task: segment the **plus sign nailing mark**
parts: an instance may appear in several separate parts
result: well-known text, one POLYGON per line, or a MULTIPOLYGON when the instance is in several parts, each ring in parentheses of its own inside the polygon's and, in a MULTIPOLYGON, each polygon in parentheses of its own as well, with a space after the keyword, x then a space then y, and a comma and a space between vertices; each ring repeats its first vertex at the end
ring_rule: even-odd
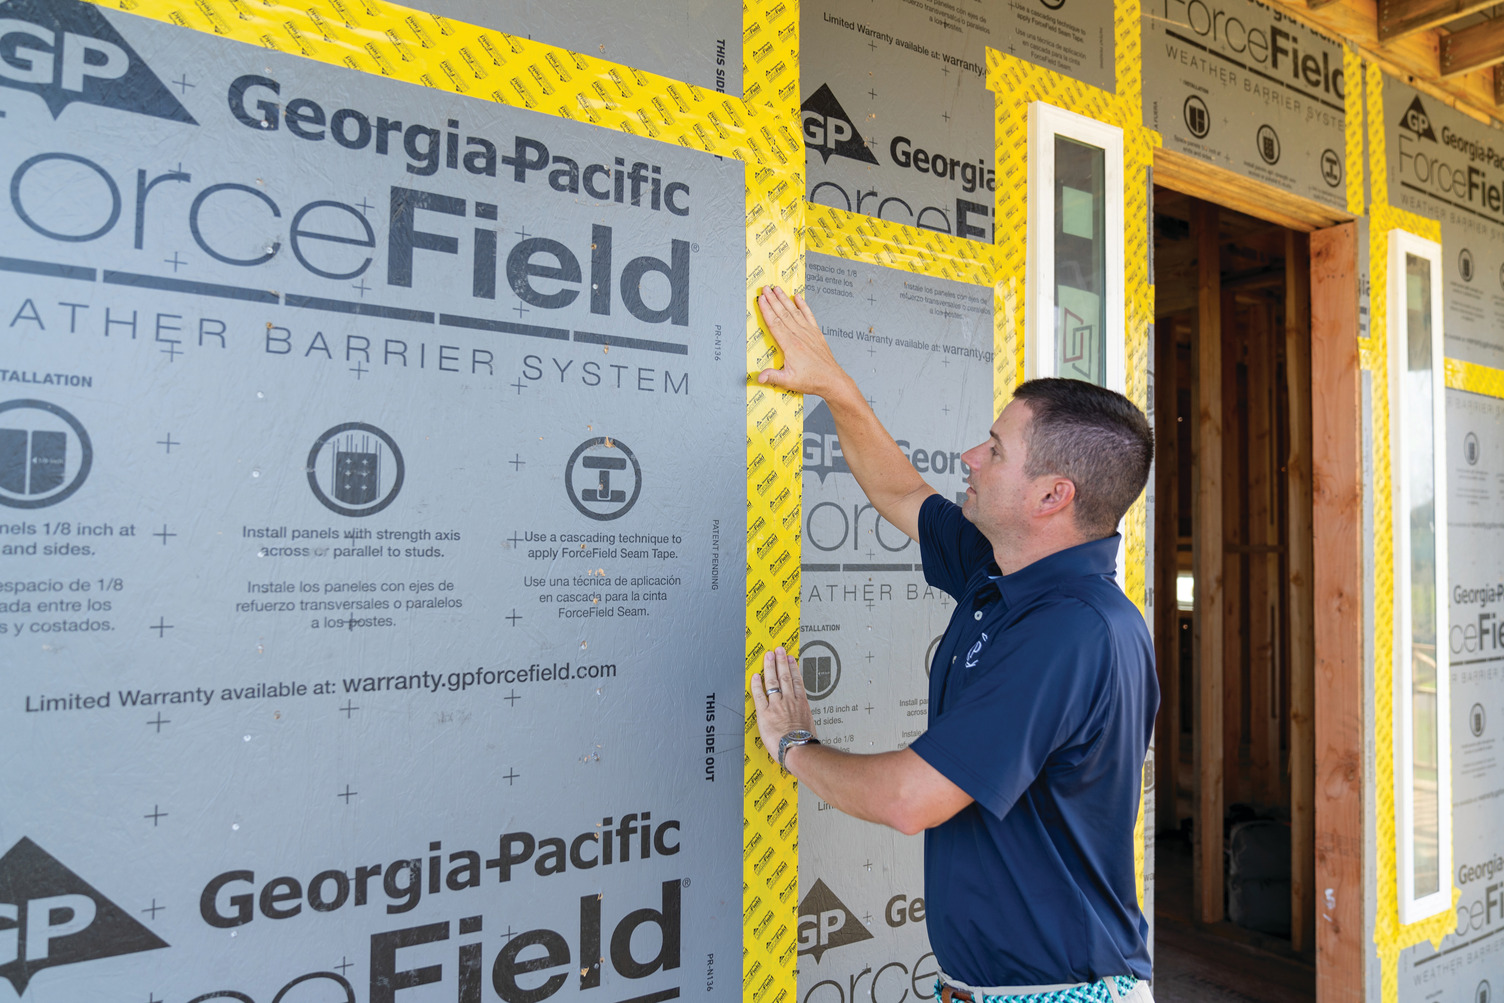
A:
POLYGON ((875 349, 870 347, 866 350, 869 356, 875 355, 875 349))
POLYGON ((177 346, 177 342, 169 342, 166 348, 161 350, 162 354, 168 354, 171 361, 175 361, 176 356, 184 354, 177 346))
POLYGON ((869 397, 865 399, 869 405, 875 408, 876 400, 869 397))
POLYGON ((514 454, 514 461, 506 461, 514 466, 514 471, 520 470, 520 467, 525 465, 525 461, 520 461, 520 454, 514 454))
POLYGON ((155 726, 157 734, 160 734, 162 726, 168 723, 171 723, 171 719, 163 719, 159 710, 155 719, 144 722, 149 725, 155 726))
POLYGON ((510 925, 504 935, 505 941, 508 942, 516 936, 516 932, 515 934, 510 925))
POLYGON ((514 547, 521 541, 521 537, 514 532, 512 536, 505 541, 514 547))
POLYGON ((360 282, 352 285, 352 288, 357 289, 361 297, 363 298, 365 292, 370 291, 371 287, 365 283, 363 277, 360 282))
POLYGON ((155 998, 154 992, 149 992, 149 999, 145 1003, 164 1003, 164 1001, 160 1001, 155 998))
POLYGON ((872 863, 869 858, 864 862, 863 866, 866 871, 870 872, 872 869, 872 863))
POLYGON ((868 600, 866 603, 866 607, 870 610, 875 609, 875 604, 873 600, 868 600))
POLYGON ((353 964, 349 962, 346 957, 342 955, 341 965, 332 966, 332 967, 339 970, 342 976, 346 974, 349 968, 353 967, 353 964))
POLYGON ((181 259, 178 251, 174 251, 173 256, 169 259, 163 259, 164 263, 172 264, 174 272, 182 265, 187 263, 186 259, 181 259))
POLYGON ((169 538, 179 535, 168 531, 167 524, 164 523, 164 525, 161 531, 150 535, 161 538, 165 547, 169 538))
POLYGON ((864 708, 869 714, 875 709, 870 703, 869 705, 864 708))
POLYGON ((166 436, 164 440, 158 440, 156 444, 163 445, 167 453, 170 454, 171 448, 175 445, 181 445, 181 442, 173 440, 170 431, 166 436))
POLYGON ((519 395, 526 386, 519 376, 515 383, 508 385, 515 389, 519 395))
POLYGON ((942 112, 942 118, 948 123, 951 117, 948 112, 942 112))
POLYGON ((870 911, 864 915, 863 920, 864 924, 871 926, 872 921, 872 917, 870 911))
POLYGON ((866 553, 866 555, 869 559, 869 561, 875 558, 875 551, 870 548, 866 553))
POLYGON ((512 308, 519 314, 519 321, 525 313, 530 312, 527 308, 520 304, 512 308))
POLYGON ((336 796, 344 798, 346 805, 350 803, 351 798, 358 795, 358 792, 355 792, 350 789, 350 785, 347 783, 345 791, 337 794, 336 796))
POLYGON ((347 721, 351 719, 354 711, 360 709, 357 705, 353 705, 353 701, 347 701, 347 705, 338 709, 338 710, 347 714, 347 721))
POLYGON ((364 365, 359 361, 357 361, 357 366, 349 368, 349 371, 354 372, 357 376, 357 380, 359 381, 363 374, 370 371, 362 366, 364 365))
POLYGON ((154 921, 156 913, 165 910, 165 906, 158 906, 155 901, 155 898, 153 897, 151 906, 147 909, 140 910, 145 913, 149 913, 154 921))
POLYGON ((869 292, 869 296, 867 298, 870 305, 875 305, 876 299, 875 295, 869 292))
POLYGON ((159 624, 155 625, 149 625, 148 629, 157 630, 159 634, 159 639, 165 638, 165 630, 174 628, 174 625, 169 625, 165 624, 165 618, 159 616, 159 624))
POLYGON ((160 812, 159 806, 154 804, 154 809, 153 813, 143 816, 143 818, 148 818, 153 820, 153 827, 158 827, 160 817, 166 817, 170 814, 160 812))
POLYGON ((356 204, 363 214, 364 215, 368 214, 370 210, 374 208, 374 205, 370 204, 363 195, 361 202, 356 204))
POLYGON ((510 691, 509 695, 503 698, 508 701, 511 705, 515 706, 515 702, 521 698, 515 693, 515 689, 510 691))
POLYGON ((875 42, 869 41, 869 49, 875 51, 876 47, 875 42))
POLYGON ((947 415, 949 414, 951 409, 947 405, 942 408, 942 412, 947 415))
POLYGON ((871 662, 875 657, 873 653, 869 651, 865 657, 867 661, 871 662))
POLYGON ((522 618, 522 617, 515 612, 515 608, 514 607, 510 615, 504 618, 510 622, 511 626, 515 627, 516 622, 522 618))
POLYGON ((171 81, 172 85, 180 87, 180 93, 186 96, 186 90, 197 86, 187 81, 186 76, 184 72, 177 81, 171 81))
POLYGON ((877 96, 874 89, 869 89, 869 97, 875 100, 876 96, 877 96))
POLYGON ((509 766, 509 771, 503 778, 508 780, 509 786, 512 786, 514 780, 520 777, 520 774, 515 773, 509 766))

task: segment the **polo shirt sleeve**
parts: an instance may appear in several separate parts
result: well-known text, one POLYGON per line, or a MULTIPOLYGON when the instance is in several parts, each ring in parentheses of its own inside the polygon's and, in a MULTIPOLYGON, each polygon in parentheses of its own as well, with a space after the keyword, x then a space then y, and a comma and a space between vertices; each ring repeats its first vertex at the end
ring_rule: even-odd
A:
POLYGON ((931 721, 929 729, 910 744, 913 751, 993 815, 1001 819, 1047 768, 1067 771, 1092 755, 1103 733, 1109 699, 1111 643, 1107 626, 1100 615, 1076 599, 1060 599, 1029 613, 1030 637, 1010 650, 983 650, 963 687, 931 721))
POLYGON ((991 560, 991 545, 976 527, 963 516, 961 508, 941 495, 934 493, 923 502, 919 516, 919 541, 925 579, 929 584, 946 592, 958 600, 965 594, 968 581, 978 568, 991 560))

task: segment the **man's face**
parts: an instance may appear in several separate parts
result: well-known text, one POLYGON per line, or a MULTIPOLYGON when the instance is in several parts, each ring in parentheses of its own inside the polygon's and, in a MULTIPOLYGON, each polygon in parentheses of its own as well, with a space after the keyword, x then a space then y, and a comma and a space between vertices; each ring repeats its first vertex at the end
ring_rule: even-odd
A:
POLYGON ((1032 415, 1027 404, 1015 401, 1007 406, 992 426, 987 440, 963 454, 962 459, 970 469, 963 514, 998 547, 1027 532, 1027 516, 1030 506, 1032 479, 1025 474, 1027 459, 1027 433, 1032 415))

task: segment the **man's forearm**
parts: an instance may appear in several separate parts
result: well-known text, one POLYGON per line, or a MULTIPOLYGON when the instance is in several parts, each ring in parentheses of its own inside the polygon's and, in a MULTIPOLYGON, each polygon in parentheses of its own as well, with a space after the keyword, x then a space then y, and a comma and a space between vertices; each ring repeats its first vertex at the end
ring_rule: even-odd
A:
POLYGON ((917 538, 917 514, 919 506, 934 490, 917 471, 879 420, 853 380, 848 377, 824 398, 834 420, 843 455, 849 468, 866 496, 882 517, 912 538, 917 538))
POLYGON ((948 790, 937 793, 932 771, 916 754, 907 750, 866 755, 846 753, 826 746, 810 744, 790 748, 785 757, 786 768, 825 802, 846 814, 893 828, 910 835, 943 821, 970 800, 946 782, 948 790))

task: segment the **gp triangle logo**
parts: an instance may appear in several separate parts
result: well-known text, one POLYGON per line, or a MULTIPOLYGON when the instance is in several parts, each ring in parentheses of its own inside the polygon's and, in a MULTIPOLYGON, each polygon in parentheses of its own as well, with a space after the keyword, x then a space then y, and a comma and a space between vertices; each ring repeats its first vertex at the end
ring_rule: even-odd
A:
POLYGON ((1406 110, 1399 123, 1400 127, 1412 132, 1415 136, 1435 142, 1436 138, 1428 115, 1419 95, 1417 95, 1406 110))
POLYGON ((828 85, 822 84, 801 106, 802 126, 807 145, 820 153, 825 163, 835 155, 875 165, 879 163, 859 132, 836 98, 828 85))
POLYGON ((0 977, 9 981, 18 995, 24 995, 30 979, 42 969, 169 947, 165 942, 32 841, 23 837, 0 860, 0 977))
POLYGON ((813 886, 800 904, 798 912, 798 934, 799 954, 812 954, 818 964, 826 950, 873 939, 873 935, 864 926, 820 879, 816 879, 813 886))
POLYGON ((81 102, 196 125, 195 120, 95 6, 73 0, 0 0, 0 85, 40 94, 55 120, 71 102, 81 102))

